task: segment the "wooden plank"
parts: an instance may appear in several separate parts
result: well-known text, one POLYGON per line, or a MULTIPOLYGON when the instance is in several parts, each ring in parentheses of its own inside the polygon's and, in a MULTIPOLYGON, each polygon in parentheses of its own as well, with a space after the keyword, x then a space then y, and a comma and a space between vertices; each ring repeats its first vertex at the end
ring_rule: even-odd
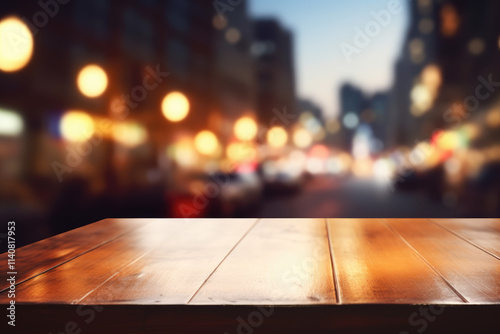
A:
POLYGON ((438 274, 434 272, 404 241, 388 228, 380 219, 328 219, 327 221, 335 272, 338 279, 340 301, 344 304, 369 303, 407 304, 428 303, 464 303, 438 274))
MULTIPOLYGON (((157 246, 158 244, 186 228, 187 224, 183 219, 167 221, 159 219, 155 220, 131 233, 126 234, 100 247, 94 249, 76 258, 18 285, 16 289, 16 303, 73 303, 77 301, 128 265, 138 260, 157 246)), ((0 295, 0 302, 4 302, 7 297, 7 293, 3 291, 0 295)))
MULTIPOLYGON (((148 225, 81 256, 18 286, 16 293, 16 303, 57 303, 68 304, 94 302, 101 304, 120 303, 142 304, 159 302, 170 303, 187 302, 211 272, 257 219, 235 221, 223 220, 201 220, 165 219, 155 221, 148 225)), ((6 301, 6 294, 0 294, 0 302, 6 301)))
POLYGON ((193 298, 190 304, 241 304, 264 305, 283 305, 300 304, 305 305, 331 303, 336 302, 325 220, 321 219, 262 219, 254 228, 237 246, 210 277, 193 298))
POLYGON ((166 239, 160 246, 140 260, 127 267, 80 301, 83 304, 186 304, 198 289, 230 251, 258 220, 256 219, 205 219, 203 220, 193 220, 185 231, 179 237, 166 239))
POLYGON ((406 219, 386 219, 387 223, 417 252, 460 294, 468 301, 472 303, 500 303, 500 260, 495 258, 427 219, 420 219, 410 222, 406 219))
MULTIPOLYGON (((15 257, 16 261, 17 283, 23 282, 59 265, 77 257, 91 250, 101 246, 123 235, 141 227, 152 220, 107 219, 89 225, 66 232, 17 249, 15 257)), ((7 264, 7 252, 0 256, 0 292, 8 289, 8 284, 6 280, 7 264)))
POLYGON ((500 259, 500 219, 430 219, 434 222, 447 229, 451 232, 468 241, 499 259, 500 259))

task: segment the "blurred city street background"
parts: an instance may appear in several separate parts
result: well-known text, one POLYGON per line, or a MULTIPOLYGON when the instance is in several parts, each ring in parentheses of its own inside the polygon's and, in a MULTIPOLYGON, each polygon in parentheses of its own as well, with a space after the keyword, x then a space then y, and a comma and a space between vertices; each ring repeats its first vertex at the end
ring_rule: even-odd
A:
POLYGON ((500 2, 463 0, 371 0, 349 1, 311 0, 25 0, 0 3, 0 221, 16 221, 18 246, 106 218, 132 217, 347 217, 499 217, 500 208, 500 2))

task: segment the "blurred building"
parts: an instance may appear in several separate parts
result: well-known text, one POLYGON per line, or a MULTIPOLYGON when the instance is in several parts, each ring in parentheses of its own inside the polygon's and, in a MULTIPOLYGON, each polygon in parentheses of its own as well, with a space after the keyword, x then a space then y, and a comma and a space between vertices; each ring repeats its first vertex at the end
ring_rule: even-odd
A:
POLYGON ((340 147, 349 152, 352 150, 353 140, 360 126, 369 132, 371 143, 370 149, 373 154, 382 151, 386 146, 386 131, 387 117, 389 106, 389 93, 385 92, 378 92, 372 95, 365 93, 359 88, 351 84, 347 83, 340 88, 340 97, 341 109, 340 118, 342 125, 337 142, 340 142, 340 147))
POLYGON ((218 109, 210 111, 214 122, 210 122, 216 127, 212 130, 219 132, 223 140, 228 140, 232 133, 234 121, 243 115, 256 117, 257 90, 255 72, 255 61, 250 52, 254 34, 252 21, 249 16, 247 2, 241 2, 225 15, 219 15, 214 10, 213 25, 218 31, 215 38, 215 61, 213 65, 214 76, 213 89, 214 97, 218 109))
MULTIPOLYGON (((223 110, 223 90, 238 82, 230 81, 243 71, 234 71, 226 78, 220 66, 222 58, 238 59, 245 57, 216 51, 219 47, 212 19, 216 12, 211 2, 196 0, 169 0, 161 1, 75 0, 63 5, 47 6, 37 2, 11 2, 0 5, 0 17, 19 16, 30 26, 34 37, 34 51, 30 63, 20 72, 0 73, 0 108, 21 119, 22 131, 16 136, 0 139, 0 145, 11 147, 0 152, 14 152, 0 158, 9 162, 2 172, 1 215, 12 216, 12 212, 25 212, 27 226, 44 225, 44 218, 56 225, 55 230, 61 231, 108 216, 166 216, 162 175, 169 175, 162 161, 167 146, 175 139, 176 133, 184 131, 191 134, 206 128, 212 111, 223 110), (104 94, 95 98, 86 97, 78 90, 77 79, 79 71, 88 64, 97 64, 106 72, 108 85, 104 94), (188 99, 191 110, 181 126, 166 120, 161 111, 162 98, 170 91, 181 91, 188 99), (61 132, 61 122, 66 112, 77 110, 82 118, 78 126, 90 125, 94 134, 90 140, 81 144, 68 141, 61 132), (124 124, 121 132, 107 126, 105 120, 111 120, 113 125, 124 124), (64 167, 60 180, 54 168, 54 162, 64 167), (73 159, 74 165, 68 165, 68 159, 73 159)), ((252 85, 250 57, 245 61, 233 64, 247 71, 242 90, 246 106, 252 107, 252 85)), ((247 23, 242 39, 248 49, 250 27, 247 23)), ((73 126, 69 131, 78 132, 81 128, 73 126)), ((38 237, 43 237, 43 233, 33 232, 38 237)))
POLYGON ((301 99, 298 101, 299 115, 305 112, 309 112, 310 113, 324 126, 325 120, 323 113, 320 107, 312 101, 307 99, 301 99))
POLYGON ((342 127, 339 136, 340 145, 343 150, 350 152, 352 148, 352 143, 356 129, 360 122, 361 115, 367 104, 367 100, 361 89, 349 83, 345 83, 340 89, 340 105, 341 109, 339 118, 342 123, 342 127))
MULTIPOLYGON (((428 140, 437 128, 448 128, 458 125, 464 120, 463 114, 464 100, 470 96, 474 96, 476 87, 480 84, 478 77, 482 76, 487 79, 488 75, 493 74, 494 80, 496 71, 499 67, 499 38, 500 30, 499 21, 496 16, 500 9, 500 3, 496 1, 487 1, 479 5, 475 2, 464 0, 449 1, 421 0, 410 2, 410 21, 401 56, 395 68, 395 79, 390 101, 390 109, 387 139, 391 147, 398 145, 414 145, 416 141, 428 140)), ((482 100, 476 111, 486 110, 495 99, 482 100)))
POLYGON ((365 110, 361 116, 361 121, 369 124, 372 130, 374 140, 373 145, 373 151, 377 152, 383 150, 388 146, 386 137, 390 98, 390 94, 387 92, 377 92, 370 97, 369 102, 368 109, 365 110))
MULTIPOLYGON (((283 113, 285 107, 287 114, 296 114, 295 72, 294 68, 293 47, 293 40, 291 32, 286 29, 276 19, 256 19, 253 24, 254 28, 254 41, 251 47, 251 51, 257 62, 256 71, 258 90, 258 113, 260 122, 266 126, 270 125, 272 119, 277 117, 276 112, 283 113)), ((282 122, 274 125, 288 126, 292 123, 282 122)))

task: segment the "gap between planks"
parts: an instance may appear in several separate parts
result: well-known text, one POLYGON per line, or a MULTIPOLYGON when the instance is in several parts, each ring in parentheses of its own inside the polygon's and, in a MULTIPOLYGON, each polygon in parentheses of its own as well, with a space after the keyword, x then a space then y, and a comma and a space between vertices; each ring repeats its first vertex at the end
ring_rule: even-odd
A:
POLYGON ((499 260, 500 260, 500 257, 492 253, 474 242, 463 236, 457 232, 454 231, 439 223, 433 219, 426 219, 428 220, 432 223, 461 239, 466 242, 484 252, 490 255, 499 260))
POLYGON ((331 261, 330 260, 332 270, 332 274, 334 283, 335 295, 337 304, 342 304, 341 300, 340 287, 339 283, 338 282, 338 278, 336 269, 336 265, 335 258, 333 253, 333 249, 331 245, 330 231, 328 225, 328 219, 326 218, 325 217, 324 222, 325 222, 326 234, 328 241, 328 245, 330 257, 331 261))
POLYGON ((466 303, 470 303, 448 280, 431 264, 409 243, 406 239, 387 222, 386 219, 380 219, 380 221, 384 224, 406 244, 410 249, 414 251, 419 258, 437 274, 450 288, 454 293, 466 303))
POLYGON ((190 303, 194 298, 196 295, 202 288, 211 277, 226 259, 241 242, 254 228, 261 220, 262 222, 262 218, 258 218, 250 227, 245 233, 235 244, 224 257, 217 265, 214 269, 203 282, 190 298, 186 304, 190 304, 190 303))
MULTIPOLYGON (((121 238, 130 233, 135 232, 133 231, 135 230, 131 229, 127 231, 110 239, 99 244, 70 258, 59 263, 45 270, 40 272, 35 275, 25 279, 19 282, 16 282, 15 286, 17 286, 37 277, 50 271, 58 267, 76 259, 77 258, 97 249, 121 238)), ((10 288, 5 288, 1 290, 0 289, 0 294, 8 290, 10 288)), ((151 224, 151 222, 150 222, 143 226, 147 226, 151 224)))

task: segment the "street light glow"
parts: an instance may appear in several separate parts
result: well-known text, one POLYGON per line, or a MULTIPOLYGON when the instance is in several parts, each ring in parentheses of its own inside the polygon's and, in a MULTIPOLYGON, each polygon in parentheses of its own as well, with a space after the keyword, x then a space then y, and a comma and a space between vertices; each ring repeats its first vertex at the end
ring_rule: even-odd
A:
POLYGON ((270 146, 274 148, 279 148, 284 147, 288 140, 288 136, 287 133, 282 127, 276 126, 270 129, 267 134, 267 141, 269 145, 270 146))
POLYGON ((294 132, 293 139, 295 145, 299 148, 305 148, 309 147, 312 143, 313 138, 312 137, 310 133, 305 129, 301 128, 299 128, 294 132))
POLYGON ((178 122, 183 120, 188 114, 190 105, 188 100, 185 95, 179 92, 171 92, 163 99, 161 108, 164 116, 168 120, 172 122, 178 122))
POLYGON ((93 120, 87 113, 79 111, 71 111, 64 114, 60 122, 60 131, 63 138, 69 141, 73 141, 78 142, 85 141, 91 138, 95 131, 95 125, 93 120))
POLYGON ((108 83, 108 79, 106 73, 100 66, 96 65, 87 65, 80 71, 78 75, 77 82, 78 87, 83 94, 88 97, 93 98, 97 97, 103 94, 107 87, 108 83))
POLYGON ((0 21, 0 70, 7 72, 12 72, 17 71, 25 67, 31 59, 33 52, 33 35, 25 23, 21 19, 11 16, 0 21))
POLYGON ((236 136, 239 140, 245 141, 249 141, 254 139, 257 133, 257 126, 256 121, 249 117, 241 117, 235 124, 234 128, 234 132, 236 136))
POLYGON ((0 108, 0 136, 17 136, 21 134, 24 128, 23 118, 17 112, 0 108))
POLYGON ((195 138, 195 147, 201 154, 208 155, 212 155, 216 153, 219 147, 219 143, 217 138, 214 133, 206 130, 198 133, 195 138))

